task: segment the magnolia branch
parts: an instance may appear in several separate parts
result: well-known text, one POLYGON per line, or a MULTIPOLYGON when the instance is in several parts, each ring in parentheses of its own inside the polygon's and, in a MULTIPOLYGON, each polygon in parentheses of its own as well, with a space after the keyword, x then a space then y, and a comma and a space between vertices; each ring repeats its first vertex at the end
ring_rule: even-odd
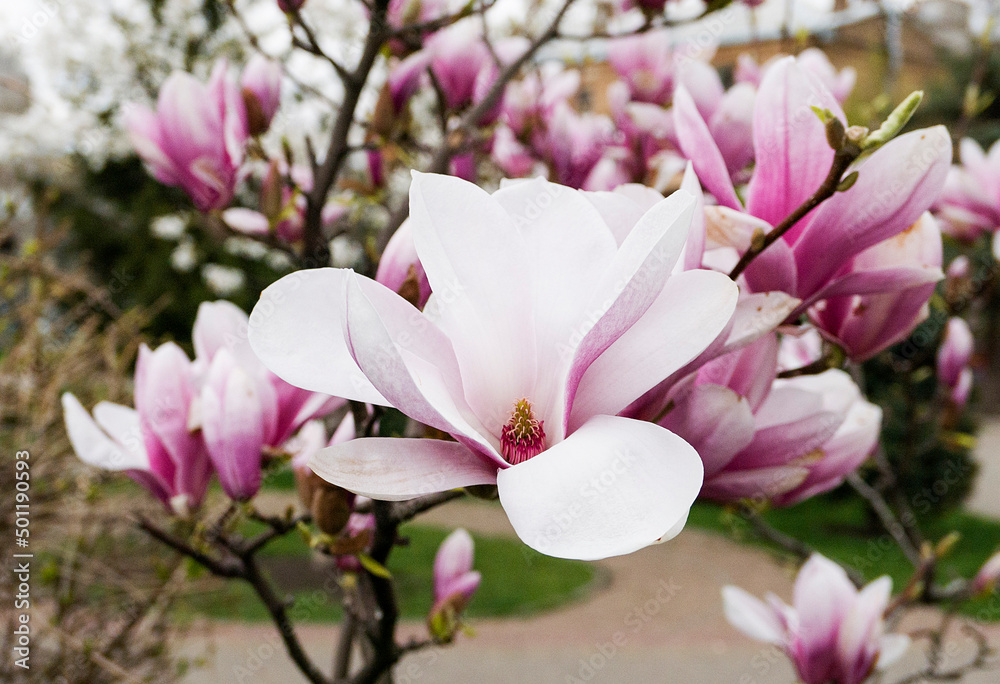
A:
POLYGON ((836 151, 829 173, 818 189, 787 217, 759 240, 755 239, 728 276, 734 281, 740 276, 750 263, 766 249, 777 241, 799 221, 820 204, 834 195, 842 183, 844 174, 850 166, 862 153, 861 147, 849 141, 836 151))
MULTIPOLYGON (((261 570, 255 555, 267 541, 295 529, 294 525, 282 523, 273 529, 273 534, 263 533, 267 538, 260 537, 249 540, 234 538, 222 532, 222 526, 233 510, 231 506, 213 527, 211 534, 212 540, 227 553, 221 558, 212 556, 194 547, 191 543, 164 529, 142 516, 137 519, 139 527, 156 539, 183 555, 191 558, 218 577, 243 579, 251 586, 268 611, 280 635, 289 655, 306 678, 313 684, 328 684, 329 680, 310 659, 303 649, 287 611, 288 601, 279 597, 272 583, 261 570)), ((264 522, 273 519, 258 517, 264 522)))
POLYGON ((354 70, 342 77, 344 93, 334 124, 326 157, 320 162, 313 161, 314 187, 306 196, 307 204, 303 240, 305 266, 326 266, 324 239, 322 233, 322 209, 347 155, 349 135, 355 119, 355 114, 361 94, 383 46, 390 36, 386 19, 389 0, 376 0, 372 7, 369 27, 362 53, 354 70))

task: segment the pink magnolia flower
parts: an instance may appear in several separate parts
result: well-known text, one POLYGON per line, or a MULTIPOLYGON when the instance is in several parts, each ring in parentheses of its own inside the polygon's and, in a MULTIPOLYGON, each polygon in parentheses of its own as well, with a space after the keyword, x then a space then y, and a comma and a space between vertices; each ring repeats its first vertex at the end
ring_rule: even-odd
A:
POLYGON ((200 395, 200 424, 208 451, 226 494, 236 500, 246 500, 255 495, 260 486, 264 447, 280 447, 308 420, 328 413, 342 405, 343 400, 306 391, 290 385, 271 373, 256 359, 247 342, 247 315, 228 301, 201 303, 196 319, 193 334, 196 357, 195 365, 203 379, 200 395))
MULTIPOLYGON (((966 138, 959 143, 962 165, 952 167, 938 205, 938 216, 942 219, 946 232, 957 239, 970 242, 987 233, 996 234, 1000 226, 1000 143, 994 143, 987 155, 974 140, 966 138)), ((994 242, 994 253, 1000 253, 1000 245, 995 237, 994 242)))
POLYGON ((405 220, 397 230, 387 244, 378 265, 375 280, 394 292, 400 293, 405 283, 410 282, 417 288, 415 292, 404 293, 404 297, 422 309, 426 303, 431 293, 430 285, 417 253, 409 220, 405 220))
POLYGON ((226 60, 219 60, 213 70, 208 84, 203 84, 189 74, 181 72, 171 74, 160 89, 156 113, 141 105, 129 105, 124 114, 124 122, 136 151, 157 180, 167 185, 183 188, 200 211, 222 208, 232 200, 238 170, 243 160, 243 147, 248 135, 247 112, 238 86, 226 76, 226 60))
POLYGON ((551 117, 556 106, 562 103, 567 103, 579 90, 581 79, 579 70, 567 69, 555 64, 545 64, 519 81, 515 81, 507 87, 502 107, 502 119, 516 136, 528 136, 536 128, 551 117))
POLYGON ((607 60, 618 76, 628 84, 632 97, 636 101, 662 105, 669 102, 674 88, 675 69, 672 40, 667 31, 650 31, 645 33, 619 38, 609 41, 607 49, 607 60))
POLYGON ((555 108, 547 123, 543 148, 554 179, 561 184, 574 188, 582 187, 590 174, 614 141, 615 129, 611 120, 605 116, 588 112, 580 114, 567 104, 561 102, 555 108))
MULTIPOLYGON (((944 127, 939 126, 902 135, 876 151, 857 167, 858 181, 848 190, 835 195, 800 221, 751 263, 744 276, 751 291, 784 291, 803 301, 795 316, 825 297, 897 291, 940 279, 939 268, 911 267, 850 271, 852 260, 870 247, 896 236, 917 223, 942 189, 951 153, 950 139, 944 127)), ((726 163, 701 114, 684 88, 679 88, 674 99, 675 124, 682 151, 691 160, 703 185, 714 195, 731 225, 742 227, 749 245, 749 235, 758 228, 766 232, 789 215, 820 186, 831 165, 834 153, 826 140, 825 127, 812 108, 825 108, 843 121, 844 115, 832 94, 791 57, 782 59, 767 71, 756 97, 753 124, 755 168, 746 191, 745 207, 735 192, 726 163)), ((897 248, 909 256, 912 245, 908 239, 884 244, 883 255, 897 248)), ((923 237, 925 225, 916 231, 923 237)))
POLYGON ((199 435, 190 426, 190 406, 197 393, 191 361, 177 345, 168 342, 152 352, 143 344, 137 360, 135 382, 135 409, 104 401, 95 406, 92 419, 73 394, 63 394, 62 402, 68 435, 79 458, 89 465, 113 471, 122 471, 145 487, 171 511, 180 515, 186 515, 200 506, 211 475, 211 464, 199 435))
POLYGON ((416 91, 428 72, 432 73, 445 98, 448 109, 456 111, 474 102, 480 73, 488 73, 495 68, 493 57, 483 40, 481 28, 476 21, 460 21, 434 34, 426 40, 422 49, 399 62, 389 74, 389 86, 394 106, 398 112, 416 91))
POLYGON ((864 400, 859 390, 847 374, 838 370, 787 379, 775 379, 779 345, 773 333, 741 349, 703 365, 689 381, 679 384, 670 395, 673 406, 659 422, 694 446, 705 464, 705 482, 700 496, 713 500, 732 501, 747 498, 766 498, 778 505, 789 505, 835 488, 872 453, 878 438, 882 410, 864 400))
POLYGON ((309 464, 323 479, 362 495, 391 501, 474 484, 495 484, 515 531, 529 546, 554 556, 591 559, 627 553, 678 533, 701 484, 701 461, 689 444, 659 426, 614 415, 698 355, 730 328, 738 294, 735 285, 721 274, 697 270, 671 275, 688 235, 694 203, 688 193, 676 193, 642 213, 622 195, 583 193, 539 179, 508 184, 492 195, 454 177, 413 174, 410 220, 417 252, 433 292, 423 313, 381 284, 342 269, 320 269, 290 274, 267 289, 252 314, 250 336, 255 353, 272 371, 300 387, 399 409, 409 417, 454 436, 455 442, 430 439, 359 439, 324 450, 309 464))
POLYGON ((434 565, 434 604, 429 615, 429 620, 433 625, 436 617, 447 611, 452 613, 452 619, 463 611, 481 582, 481 573, 473 570, 474 544, 471 535, 464 529, 459 528, 452 532, 441 544, 436 555, 434 565))
POLYGON ((793 605, 789 606, 771 593, 764 603, 736 586, 723 587, 723 601, 727 620, 746 635, 782 648, 791 661, 804 684, 861 684, 877 669, 884 669, 898 660, 908 648, 910 641, 905 635, 886 634, 884 616, 891 594, 892 583, 888 575, 877 579, 859 591, 853 586, 842 567, 815 553, 802 567, 795 582, 793 605))
POLYGON ((869 248, 857 255, 841 273, 824 291, 826 298, 810 309, 809 316, 824 335, 842 346, 853 360, 865 360, 905 338, 929 313, 928 300, 934 292, 937 281, 943 279, 941 235, 936 221, 926 212, 914 225, 901 233, 869 248), (855 290, 855 294, 837 295, 838 290, 855 290))
POLYGON ((971 589, 973 595, 976 595, 990 592, 995 589, 1000 581, 1000 552, 997 552, 987 560, 977 573, 972 582, 971 589))
POLYGON ((962 318, 952 317, 947 322, 944 338, 937 355, 937 372, 940 381, 946 385, 953 386, 957 383, 961 372, 968 364, 973 352, 974 342, 973 336, 968 325, 962 318))
POLYGON ((249 133, 254 136, 264 133, 269 127, 279 107, 282 76, 282 68, 280 64, 266 58, 258 53, 253 56, 244 69, 241 80, 244 103, 246 108, 249 133))

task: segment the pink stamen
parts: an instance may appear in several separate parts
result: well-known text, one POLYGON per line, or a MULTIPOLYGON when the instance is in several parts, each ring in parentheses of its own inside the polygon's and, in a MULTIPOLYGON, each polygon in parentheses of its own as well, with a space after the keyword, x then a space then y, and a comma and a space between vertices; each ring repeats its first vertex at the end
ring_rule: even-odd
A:
POLYGON ((516 465, 532 458, 545 449, 545 435, 543 427, 544 421, 537 421, 533 415, 531 403, 527 399, 523 398, 516 402, 506 425, 501 430, 501 449, 503 457, 512 465, 516 465))

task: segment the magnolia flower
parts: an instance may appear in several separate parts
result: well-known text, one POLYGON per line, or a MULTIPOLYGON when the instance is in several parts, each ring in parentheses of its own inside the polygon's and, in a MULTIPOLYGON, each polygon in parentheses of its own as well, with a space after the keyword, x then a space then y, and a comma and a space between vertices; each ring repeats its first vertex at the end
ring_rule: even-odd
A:
POLYGON ((282 69, 280 64, 266 58, 259 53, 254 55, 244 69, 241 79, 243 98, 246 109, 249 133, 254 136, 264 133, 268 128, 280 104, 282 69))
POLYGON ((633 100, 663 105, 669 102, 673 92, 675 66, 673 56, 672 39, 667 31, 649 31, 644 33, 614 39, 607 44, 607 60, 618 76, 628 84, 633 100))
POLYGON ((677 384, 667 399, 672 408, 659 420, 660 424, 681 436, 697 450, 705 465, 705 482, 700 496, 728 502, 746 498, 767 498, 777 505, 789 505, 835 488, 869 456, 877 443, 882 410, 865 400, 849 376, 838 369, 789 379, 775 379, 779 346, 774 333, 750 345, 705 364, 687 382, 677 384))
POLYGON ((375 280, 413 304, 422 310, 431 293, 429 282, 417 255, 409 220, 405 220, 389 240, 379 262, 375 280))
POLYGON ((428 623, 432 634, 441 641, 448 641, 453 637, 459 618, 481 582, 481 574, 473 569, 474 544, 471 536, 465 529, 457 529, 444 540, 437 551, 434 564, 434 603, 428 616, 428 623))
POLYGON ((914 225, 901 233, 869 248, 857 255, 824 292, 828 296, 810 309, 809 316, 823 334, 840 345, 852 359, 859 361, 867 359, 903 339, 930 314, 928 301, 935 290, 936 282, 942 278, 942 242, 937 223, 929 213, 924 213, 914 225), (861 289, 859 293, 836 296, 837 289, 861 289))
POLYGON ((93 419, 71 393, 61 396, 67 432, 77 456, 87 464, 107 470, 124 472, 145 487, 170 510, 179 515, 186 515, 200 506, 211 475, 211 464, 201 439, 190 426, 190 411, 196 390, 192 364, 183 351, 174 343, 168 343, 151 352, 144 344, 140 349, 135 376, 135 409, 104 401, 95 405, 93 419))
POLYGON ((238 86, 226 76, 227 63, 221 59, 215 66, 207 86, 185 72, 173 72, 160 89, 156 113, 141 105, 130 105, 124 112, 124 123, 136 150, 154 177, 163 184, 182 188, 201 211, 222 208, 232 200, 238 170, 243 160, 243 147, 248 135, 247 112, 238 86))
POLYGON ((1000 581, 1000 552, 997 552, 987 560, 978 572, 973 580, 971 587, 971 591, 973 595, 983 594, 993 591, 997 586, 1000 581))
POLYGON ((804 684, 861 684, 877 669, 884 669, 897 661, 907 651, 910 641, 905 635, 886 634, 884 616, 891 594, 892 581, 888 576, 883 576, 857 591, 842 568, 819 554, 814 554, 801 568, 795 583, 793 605, 789 606, 771 593, 764 603, 738 587, 725 586, 722 593, 726 618, 735 627, 752 638, 776 645, 784 650, 804 684))
POLYGON ((396 408, 414 419, 453 436, 455 441, 424 439, 359 439, 323 450, 309 465, 324 479, 362 495, 394 501, 468 485, 493 484, 517 534, 531 547, 554 556, 593 559, 628 553, 678 533, 701 485, 702 463, 690 445, 658 425, 615 416, 653 386, 693 360, 729 329, 739 291, 726 276, 702 270, 672 274, 687 238, 695 202, 687 192, 677 192, 644 213, 623 194, 579 192, 538 179, 508 184, 492 195, 455 177, 415 174, 410 193, 410 221, 417 252, 433 292, 422 313, 385 286, 343 269, 318 269, 290 274, 267 289, 252 313, 250 339, 257 356, 277 375, 303 388, 396 408))
POLYGON ((226 494, 235 500, 246 500, 255 495, 261 485, 261 471, 265 447, 281 447, 307 420, 329 413, 344 402, 339 399, 310 392, 289 385, 262 366, 247 344, 247 316, 242 310, 227 301, 203 302, 199 307, 192 335, 196 352, 195 365, 203 379, 200 395, 200 423, 208 451, 226 494))
POLYGON ((1000 239, 995 237, 1000 227, 1000 144, 994 143, 987 154, 974 140, 965 137, 960 144, 961 165, 952 167, 937 206, 938 216, 942 219, 946 233, 958 239, 970 242, 985 234, 994 233, 993 247, 994 255, 1000 254, 1000 239))
MULTIPOLYGON (((834 194, 759 255, 745 271, 746 284, 754 291, 783 291, 803 300, 795 316, 825 297, 898 291, 940 280, 940 262, 929 267, 919 261, 911 267, 878 269, 871 265, 851 272, 852 260, 868 248, 895 237, 918 222, 942 188, 951 154, 950 138, 944 126, 906 133, 883 146, 857 167, 858 179, 850 189, 834 194)), ((715 196, 720 206, 714 210, 727 225, 739 252, 745 249, 755 231, 767 232, 787 217, 818 189, 831 168, 834 152, 827 141, 824 125, 812 108, 823 107, 843 121, 844 116, 834 96, 790 56, 779 61, 764 75, 754 106, 755 168, 745 194, 745 204, 737 197, 725 160, 690 95, 681 86, 674 97, 675 124, 681 149, 692 162, 703 185, 715 196)), ((905 239, 883 245, 882 257, 898 249, 904 255, 891 258, 897 263, 912 253, 912 243, 905 239)))

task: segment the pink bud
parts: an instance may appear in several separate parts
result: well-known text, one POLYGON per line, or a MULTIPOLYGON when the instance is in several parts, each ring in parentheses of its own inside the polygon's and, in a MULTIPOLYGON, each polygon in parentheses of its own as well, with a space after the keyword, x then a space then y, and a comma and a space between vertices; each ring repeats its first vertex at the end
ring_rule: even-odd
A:
POLYGON ((957 386, 963 371, 968 364, 973 352, 974 340, 969 326, 963 319, 956 317, 951 317, 947 324, 942 344, 938 351, 937 358, 937 371, 939 379, 945 386, 952 388, 957 386))
POLYGON ((434 566, 434 592, 435 602, 429 615, 429 623, 436 637, 443 640, 449 640, 453 635, 459 616, 473 596, 481 581, 481 573, 472 570, 474 547, 471 535, 465 529, 457 529, 443 541, 436 555, 434 566))
POLYGON ((988 593, 994 590, 1000 582, 1000 552, 997 552, 986 561, 973 580, 971 587, 973 595, 988 593))
POLYGON ((398 293, 421 310, 432 292, 422 265, 418 258, 409 221, 407 219, 397 230, 387 244, 379 263, 375 278, 377 282, 398 293))
POLYGON ((286 13, 293 13, 299 10, 305 4, 305 0, 277 0, 277 4, 280 10, 286 13))
POLYGON ((251 135, 258 135, 267 131, 280 104, 282 69, 279 64, 259 54, 255 54, 244 69, 241 82, 247 113, 249 131, 251 135))
POLYGON ((232 354, 223 348, 213 358, 201 396, 202 430, 207 448, 223 489, 230 498, 240 501, 251 499, 260 487, 264 445, 268 443, 275 431, 277 416, 276 396, 269 384, 258 382, 239 366, 232 354))

